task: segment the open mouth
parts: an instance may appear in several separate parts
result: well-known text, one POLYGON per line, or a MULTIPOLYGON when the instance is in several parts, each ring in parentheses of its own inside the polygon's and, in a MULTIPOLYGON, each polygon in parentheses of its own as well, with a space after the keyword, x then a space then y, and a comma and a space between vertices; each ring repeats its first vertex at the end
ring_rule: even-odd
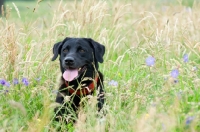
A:
POLYGON ((70 68, 70 67, 65 69, 65 72, 63 74, 63 78, 67 81, 71 81, 76 79, 87 69, 86 66, 83 66, 79 68, 70 68))

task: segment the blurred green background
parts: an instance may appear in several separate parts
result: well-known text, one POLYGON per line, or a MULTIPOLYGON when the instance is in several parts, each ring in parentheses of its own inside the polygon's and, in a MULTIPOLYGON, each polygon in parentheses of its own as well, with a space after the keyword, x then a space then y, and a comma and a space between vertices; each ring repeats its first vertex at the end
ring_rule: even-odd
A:
MULTIPOLYGON (((189 7, 193 7, 193 5, 195 6, 196 4, 200 2, 200 0, 153 0, 155 1, 149 0, 105 0, 108 1, 113 1, 111 2, 117 1, 115 2, 120 1, 126 1, 127 3, 133 1, 131 2, 135 1, 143 3, 148 2, 150 3, 153 2, 155 3, 156 2, 158 6, 167 5, 178 5, 176 4, 183 5, 189 7)), ((4 7, 11 5, 13 3, 15 3, 19 9, 20 13, 22 8, 23 11, 24 8, 28 8, 34 6, 38 3, 45 3, 50 2, 50 3, 54 1, 60 1, 58 0, 0 0, 0 4, 1 6, 4 5, 4 7)), ((62 0, 65 1, 74 1, 76 0, 62 0)), ((1 15, 2 13, 2 8, 0 11, 1 15)), ((77 1, 81 1, 79 0, 78 0, 77 1)), ((5 11, 5 8, 4 9, 5 11)))

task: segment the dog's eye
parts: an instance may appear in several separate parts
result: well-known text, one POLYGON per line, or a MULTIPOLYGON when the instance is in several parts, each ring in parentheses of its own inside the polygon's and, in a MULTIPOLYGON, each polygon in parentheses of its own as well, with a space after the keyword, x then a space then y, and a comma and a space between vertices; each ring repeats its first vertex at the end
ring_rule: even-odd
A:
POLYGON ((82 49, 79 49, 80 54, 81 53, 84 53, 86 51, 82 49))
POLYGON ((63 52, 66 52, 64 53, 68 52, 68 49, 64 49, 63 52))

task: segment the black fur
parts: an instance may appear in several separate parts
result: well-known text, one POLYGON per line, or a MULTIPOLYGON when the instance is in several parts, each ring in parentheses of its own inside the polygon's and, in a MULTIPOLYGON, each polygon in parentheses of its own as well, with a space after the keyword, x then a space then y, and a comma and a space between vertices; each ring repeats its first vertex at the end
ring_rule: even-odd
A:
MULTIPOLYGON (((98 80, 96 90, 99 90, 98 101, 98 111, 100 111, 103 106, 104 102, 104 94, 103 81, 103 77, 102 73, 98 70, 98 62, 103 63, 103 56, 105 52, 105 47, 97 42, 89 38, 69 38, 67 37, 61 42, 56 43, 53 48, 53 52, 54 56, 53 55, 52 61, 56 60, 56 59, 59 55, 60 64, 60 69, 62 73, 63 74, 66 68, 79 68, 84 66, 87 68, 84 74, 80 74, 78 78, 73 80, 69 82, 69 86, 73 86, 74 89, 78 88, 81 82, 87 85, 88 85, 92 82, 89 80, 83 81, 81 80, 85 77, 89 77, 94 79, 97 73, 98 75, 98 80)), ((80 96, 76 95, 71 95, 66 87, 65 81, 63 77, 61 77, 61 83, 59 89, 59 91, 56 98, 56 102, 64 105, 55 109, 56 116, 56 120, 64 120, 68 122, 67 120, 66 120, 71 113, 70 111, 77 111, 81 98, 80 96), (69 103, 64 103, 64 97, 66 96, 71 96, 70 101, 69 103)), ((91 96, 93 93, 92 91, 91 96)), ((73 116, 72 119, 73 121, 73 116)))

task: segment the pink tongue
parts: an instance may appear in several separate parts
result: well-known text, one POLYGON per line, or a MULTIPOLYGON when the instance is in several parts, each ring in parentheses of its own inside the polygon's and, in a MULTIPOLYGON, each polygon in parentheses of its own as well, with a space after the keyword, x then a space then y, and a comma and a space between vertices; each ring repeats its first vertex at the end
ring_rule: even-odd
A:
POLYGON ((67 69, 63 74, 63 78, 67 81, 71 81, 76 77, 78 76, 78 69, 67 69))

